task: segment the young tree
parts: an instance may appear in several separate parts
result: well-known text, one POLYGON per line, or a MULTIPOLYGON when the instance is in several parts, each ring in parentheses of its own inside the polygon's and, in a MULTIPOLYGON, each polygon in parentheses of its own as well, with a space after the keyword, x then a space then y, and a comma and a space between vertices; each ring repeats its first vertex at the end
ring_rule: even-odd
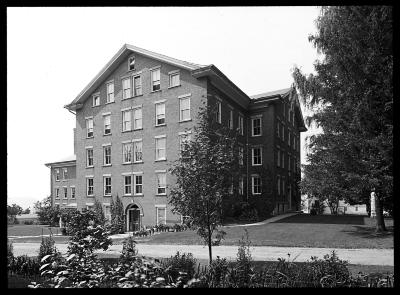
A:
MULTIPOLYGON (((369 200, 369 194, 374 187, 377 197, 377 206, 376 231, 386 231, 383 216, 383 208, 393 210, 393 91, 392 8, 388 6, 341 6, 339 7, 322 7, 320 16, 317 21, 318 33, 309 38, 319 52, 324 53, 324 59, 314 64, 316 74, 306 76, 296 67, 293 73, 294 79, 307 108, 318 108, 308 121, 314 122, 323 129, 323 133, 313 137, 311 143, 340 163, 339 167, 332 167, 329 171, 341 175, 336 183, 349 203, 369 200)), ((330 179, 328 173, 325 180, 330 179)))
POLYGON ((97 198, 96 200, 95 198, 94 207, 93 209, 96 215, 97 219, 102 226, 104 226, 106 222, 105 216, 104 214, 103 207, 100 201, 99 202, 97 198))
POLYGON ((7 205, 7 215, 15 217, 17 215, 21 215, 23 211, 22 207, 16 204, 12 204, 11 206, 7 205))
POLYGON ((51 196, 47 197, 41 201, 37 201, 34 206, 36 210, 40 224, 48 224, 51 226, 58 226, 59 222, 59 219, 61 215, 61 211, 59 208, 55 207, 52 206, 51 196))
POLYGON ((116 200, 114 201, 112 197, 110 205, 111 220, 111 223, 112 233, 123 233, 124 231, 124 215, 123 204, 117 193, 116 200))
POLYGON ((212 258, 212 248, 213 242, 212 235, 216 232, 216 239, 213 244, 218 243, 225 233, 218 230, 218 226, 220 226, 222 221, 222 204, 224 197, 229 196, 231 186, 233 181, 237 182, 239 168, 238 170, 237 132, 217 123, 215 119, 216 115, 211 106, 208 107, 202 107, 199 113, 199 122, 194 128, 194 138, 190 141, 184 141, 180 158, 175 162, 170 170, 171 174, 176 177, 176 183, 170 192, 169 202, 173 207, 173 211, 182 215, 191 217, 192 224, 209 248, 209 259, 211 264, 212 258))

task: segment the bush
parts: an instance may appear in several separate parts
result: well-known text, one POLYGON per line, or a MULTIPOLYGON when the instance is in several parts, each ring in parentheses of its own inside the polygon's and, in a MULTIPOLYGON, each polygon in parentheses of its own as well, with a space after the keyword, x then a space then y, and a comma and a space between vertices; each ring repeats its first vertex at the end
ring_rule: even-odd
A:
POLYGON ((20 224, 20 221, 15 217, 13 221, 13 224, 20 224))
POLYGON ((25 220, 24 223, 26 225, 33 225, 34 224, 33 220, 25 220))
POLYGON ((39 272, 40 265, 38 259, 36 258, 31 258, 26 255, 22 255, 22 256, 13 257, 13 258, 10 262, 8 269, 12 274, 17 274, 25 276, 35 276, 40 273, 39 272))
POLYGON ((7 257, 8 265, 10 265, 14 257, 13 250, 13 246, 11 241, 7 238, 7 257))
POLYGON ((46 237, 42 238, 41 244, 39 249, 39 253, 37 257, 38 257, 39 261, 41 261, 41 259, 47 255, 52 255, 58 253, 58 251, 56 247, 55 248, 55 243, 54 239, 50 236, 51 237, 46 237))
POLYGON ((179 251, 173 256, 168 259, 164 260, 162 264, 165 269, 165 272, 171 277, 173 281, 177 280, 179 276, 183 274, 189 278, 192 278, 195 272, 195 268, 197 264, 197 260, 194 258, 192 253, 182 253, 182 255, 179 251))
POLYGON ((122 263, 126 263, 129 262, 137 256, 138 252, 136 248, 136 242, 131 235, 128 238, 124 239, 123 243, 123 247, 120 259, 122 263))
POLYGON ((233 217, 238 220, 243 221, 250 222, 254 222, 258 221, 258 213, 256 209, 253 205, 252 205, 247 202, 238 202, 240 203, 235 203, 233 206, 232 213, 233 211, 233 217))

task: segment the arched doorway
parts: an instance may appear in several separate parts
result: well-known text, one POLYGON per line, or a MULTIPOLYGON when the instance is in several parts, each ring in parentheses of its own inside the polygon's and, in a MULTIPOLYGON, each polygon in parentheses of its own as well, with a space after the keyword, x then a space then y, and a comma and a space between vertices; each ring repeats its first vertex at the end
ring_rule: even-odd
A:
POLYGON ((131 232, 140 230, 141 226, 141 219, 140 208, 135 204, 131 204, 127 206, 126 211, 126 217, 127 231, 131 232))

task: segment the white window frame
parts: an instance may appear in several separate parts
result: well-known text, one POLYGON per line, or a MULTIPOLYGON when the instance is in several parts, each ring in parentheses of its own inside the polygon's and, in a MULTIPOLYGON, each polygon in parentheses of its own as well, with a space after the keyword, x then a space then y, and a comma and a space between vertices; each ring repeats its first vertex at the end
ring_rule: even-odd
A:
POLYGON ((143 172, 137 172, 133 173, 134 192, 133 190, 134 197, 135 196, 142 196, 143 194, 143 172), (138 184, 137 183, 136 177, 138 176, 141 176, 142 183, 140 184, 139 184, 141 188, 141 193, 136 193, 138 184))
POLYGON ((142 163, 143 161, 143 143, 142 139, 135 139, 137 140, 133 140, 133 162, 136 163, 142 163), (139 160, 137 160, 137 145, 135 144, 139 144, 140 142, 141 148, 141 152, 140 150, 141 155, 141 159, 139 160))
POLYGON ((238 190, 238 194, 240 195, 244 195, 244 176, 242 175, 240 175, 239 179, 238 190))
POLYGON ((280 156, 281 158, 281 152, 279 147, 277 147, 277 167, 280 167, 281 165, 281 161, 280 156))
POLYGON ((169 88, 177 87, 180 86, 180 72, 178 69, 177 71, 173 71, 168 73, 169 75, 169 88), (178 84, 176 85, 172 85, 173 77, 175 77, 178 76, 178 84))
POLYGON ((142 86, 142 80, 141 75, 136 75, 132 77, 133 91, 133 97, 134 97, 138 96, 143 95, 142 86), (139 81, 141 83, 136 83, 139 81))
POLYGON ((86 125, 86 137, 89 138, 93 138, 94 136, 94 122, 93 117, 87 117, 86 119, 85 117, 86 125), (91 131, 92 135, 90 137, 89 135, 91 129, 91 131), (89 126, 92 125, 92 127, 89 126), (91 125, 90 123, 91 121, 91 125))
POLYGON ((281 194, 281 180, 280 182, 281 178, 280 175, 277 175, 277 188, 278 196, 282 195, 281 194))
POLYGON ((155 136, 155 161, 162 161, 167 159, 166 143, 166 135, 161 135, 159 136, 155 136), (164 157, 158 157, 159 153, 160 150, 164 150, 164 157), (160 140, 164 140, 164 147, 161 147, 160 149, 160 140))
POLYGON ((281 168, 283 168, 284 170, 285 166, 285 157, 284 150, 282 150, 281 153, 281 161, 282 159, 281 168))
POLYGON ((155 103, 155 126, 162 126, 166 125, 166 106, 165 99, 164 101, 156 102, 155 103), (163 112, 158 113, 158 108, 159 106, 163 106, 163 112), (163 118, 164 122, 160 123, 158 123, 159 118, 161 121, 163 118))
POLYGON ((111 144, 106 144, 108 145, 103 145, 103 166, 110 166, 112 165, 111 154, 112 156, 111 144), (109 163, 107 163, 107 158, 106 151, 109 147, 110 152, 109 157, 109 163))
POLYGON ((281 124, 282 128, 282 132, 281 136, 283 136, 281 138, 284 143, 285 139, 285 125, 283 124, 281 124))
POLYGON ((71 192, 71 199, 76 199, 76 190, 75 186, 70 186, 71 192))
POLYGON ((122 89, 122 100, 131 98, 132 88, 131 81, 131 77, 129 77, 121 79, 122 89), (125 84, 126 81, 127 85, 123 85, 125 84), (126 87, 127 86, 129 87, 126 87))
POLYGON ((142 106, 137 106, 132 109, 133 126, 133 130, 139 130, 143 128, 143 115, 142 106), (140 116, 136 116, 139 114, 140 114, 140 116), (140 124, 137 123, 140 122, 140 124))
POLYGON ((111 135, 111 113, 105 113, 107 114, 103 114, 103 124, 104 128, 103 131, 103 135, 111 135), (109 122, 108 123, 110 124, 106 124, 107 122, 107 118, 109 118, 109 122), (108 134, 107 132, 108 129, 108 134))
POLYGON ((63 189, 63 199, 68 199, 68 190, 66 186, 64 186, 63 189))
POLYGON ((112 192, 112 182, 111 175, 103 175, 103 195, 108 197, 111 196, 112 192), (107 193, 107 186, 110 188, 109 191, 109 193, 107 193), (107 185, 107 180, 109 180, 110 183, 107 185))
POLYGON ((123 175, 123 191, 125 196, 131 196, 132 194, 132 185, 133 179, 132 175, 123 175), (126 179, 129 178, 130 180, 130 184, 127 185, 126 183, 126 179), (130 193, 127 193, 127 189, 129 186, 130 193))
POLYGON ((122 163, 125 164, 130 164, 132 163, 133 155, 133 142, 123 142, 122 145, 122 163), (130 153, 125 153, 126 149, 125 146, 130 146, 130 153), (126 159, 127 157, 125 156, 128 156, 129 160, 127 162, 126 159))
POLYGON ((92 107, 100 106, 100 94, 98 93, 94 94, 92 96, 92 107), (97 104, 96 102, 97 100, 97 104))
POLYGON ((244 116, 241 114, 239 114, 238 117, 238 127, 239 133, 240 135, 244 135, 244 116))
POLYGON ((132 71, 135 70, 135 63, 136 61, 135 56, 132 56, 128 58, 128 71, 132 71), (131 63, 132 58, 134 62, 133 63, 133 68, 131 68, 132 61, 131 63))
POLYGON ((261 195, 262 191, 262 180, 260 176, 261 175, 253 175, 251 176, 252 182, 252 194, 255 195, 261 195), (255 192, 255 180, 256 178, 260 180, 259 188, 260 192, 255 192))
POLYGON ((104 215, 106 219, 106 220, 110 222, 111 220, 111 209, 109 203, 105 204, 106 203, 103 203, 104 209, 104 215))
POLYGON ((86 195, 89 196, 94 196, 94 178, 92 177, 86 177, 86 195), (91 186, 92 190, 92 194, 89 194, 90 188, 91 186), (92 186, 89 185, 90 180, 92 180, 92 186))
POLYGON ((251 118, 252 126, 252 137, 262 136, 262 118, 260 115, 259 117, 255 117, 251 118), (260 120, 259 130, 260 130, 259 134, 255 134, 254 131, 254 127, 255 129, 254 123, 256 120, 260 120))
POLYGON ((262 164, 262 147, 260 146, 256 147, 252 147, 252 166, 261 166, 262 164), (260 150, 260 163, 255 163, 255 157, 254 152, 256 149, 260 150))
POLYGON ((114 91, 115 91, 114 86, 114 81, 109 81, 111 82, 106 83, 106 104, 115 102, 114 91), (112 92, 111 90, 112 87, 112 92))
POLYGON ((291 134, 289 129, 288 131, 288 137, 287 135, 288 139, 288 146, 291 147, 291 134))
POLYGON ((221 100, 217 98, 216 102, 217 106, 217 108, 216 119, 217 123, 221 124, 222 122, 222 104, 221 100))
POLYGON ((122 113, 122 132, 125 132, 132 131, 132 110, 130 109, 125 109, 121 111, 122 113), (129 117, 129 120, 127 120, 127 117, 129 117))
POLYGON ((150 72, 151 88, 151 92, 156 92, 161 90, 161 71, 160 67, 156 67, 158 68, 151 69, 150 72), (155 80, 154 77, 154 73, 155 73, 158 72, 159 79, 155 80), (158 89, 154 89, 157 84, 159 88, 158 89))
POLYGON ((92 146, 90 147, 85 147, 86 153, 86 168, 90 168, 94 166, 94 151, 92 146), (91 159, 92 163, 92 165, 89 165, 89 159, 90 159, 91 159), (92 156, 89 158, 89 151, 91 151, 92 156))
POLYGON ((179 121, 181 122, 190 121, 191 119, 191 94, 187 95, 186 95, 178 97, 179 99, 179 121), (188 101, 188 107, 184 109, 182 107, 183 101, 187 101, 186 100, 188 101), (188 118, 183 118, 183 115, 185 111, 188 111, 188 118))
POLYGON ((55 181, 60 181, 60 169, 56 168, 58 169, 55 169, 55 181))
POLYGON ((68 169, 67 168, 63 168, 63 180, 67 180, 68 178, 67 179, 68 175, 68 169))
POLYGON ((55 188, 55 199, 60 199, 59 188, 55 188))
POLYGON ((229 129, 233 130, 233 110, 234 109, 230 108, 229 113, 229 118, 228 125, 229 129))
POLYGON ((156 171, 156 175, 157 183, 156 188, 157 186, 157 190, 156 194, 159 195, 167 195, 166 189, 167 187, 167 175, 166 171, 156 171), (164 186, 160 186, 160 175, 163 175, 164 177, 165 183, 164 181, 164 186), (165 192, 160 192, 160 189, 163 189, 164 191, 165 192))
POLYGON ((280 123, 281 122, 277 121, 276 126, 276 134, 279 139, 280 137, 280 123))
POLYGON ((161 224, 159 222, 159 212, 157 211, 162 210, 164 210, 164 222, 163 224, 165 225, 167 221, 166 216, 166 206, 164 205, 165 206, 160 205, 156 205, 156 223, 157 225, 161 224))

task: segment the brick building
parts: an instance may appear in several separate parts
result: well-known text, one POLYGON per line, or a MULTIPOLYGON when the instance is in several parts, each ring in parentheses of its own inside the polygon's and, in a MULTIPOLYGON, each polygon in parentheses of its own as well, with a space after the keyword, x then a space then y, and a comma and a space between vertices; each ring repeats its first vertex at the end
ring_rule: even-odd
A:
POLYGON ((167 200, 172 178, 167 171, 171 162, 178 159, 181 141, 191 138, 191 130, 196 123, 199 108, 203 103, 211 105, 217 109, 219 122, 240 131, 239 143, 243 157, 242 178, 235 187, 235 197, 230 202, 245 200, 262 204, 262 198, 274 199, 273 214, 300 209, 300 194, 296 183, 300 180, 300 132, 306 131, 296 92, 294 87, 249 97, 233 83, 214 65, 203 66, 179 60, 133 46, 125 44, 73 101, 64 107, 76 116, 76 127, 74 131, 74 158, 46 164, 51 170, 51 194, 55 205, 80 209, 93 207, 95 197, 103 204, 105 212, 109 217, 111 197, 120 196, 124 206, 127 231, 135 230, 142 226, 163 223, 171 224, 181 221, 181 216, 173 214, 167 200), (268 186, 257 172, 261 165, 269 170, 268 186), (62 178, 65 168, 68 174, 66 180, 62 178), (269 195, 263 194, 264 187, 268 187, 269 195))

